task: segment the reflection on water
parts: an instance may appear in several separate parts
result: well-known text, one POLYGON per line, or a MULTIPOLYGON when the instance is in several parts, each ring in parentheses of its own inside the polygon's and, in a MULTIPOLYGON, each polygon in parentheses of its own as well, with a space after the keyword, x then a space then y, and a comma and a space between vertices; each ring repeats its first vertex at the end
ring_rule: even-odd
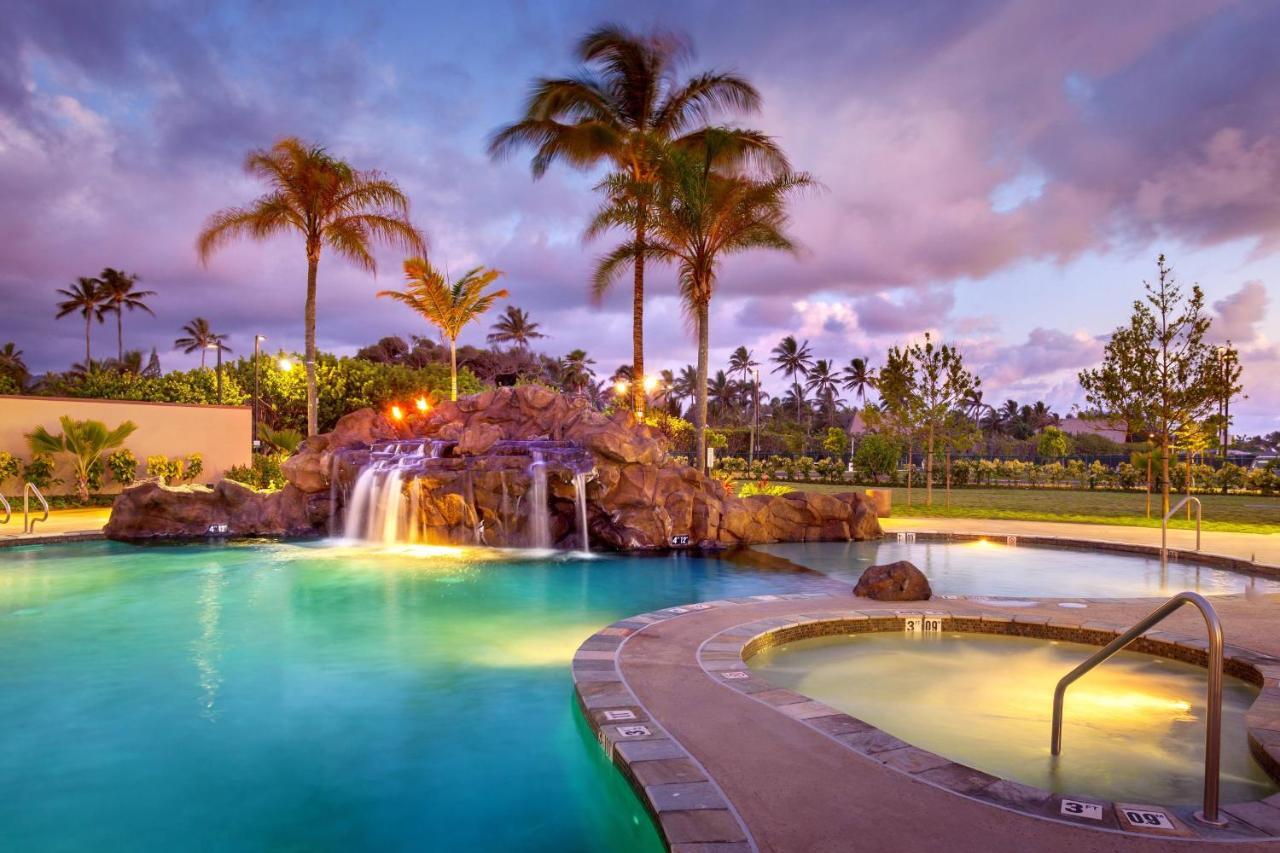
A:
POLYGON ((1280 581, 1185 563, 1170 562, 1162 568, 1157 558, 1094 551, 1014 546, 992 541, 900 543, 892 538, 876 542, 846 543, 787 543, 756 547, 852 584, 868 566, 907 559, 926 574, 936 595, 1032 596, 1061 598, 1162 597, 1189 589, 1205 595, 1280 593, 1280 581))
MULTIPOLYGON (((998 636, 947 634, 935 637, 909 637, 894 632, 802 641, 756 655, 749 664, 772 682, 831 704, 912 744, 993 774, 1050 790, 1127 801, 1189 806, 1201 802, 1203 781, 1205 672, 1196 667, 1146 655, 1122 653, 1075 682, 1066 695, 1062 754, 1055 761, 1049 752, 1052 694, 1058 680, 1097 649, 1083 645, 998 636)), ((1249 756, 1243 715, 1257 694, 1253 686, 1227 677, 1224 692, 1222 796, 1224 802, 1254 800, 1276 792, 1276 786, 1249 756)))
POLYGON ((217 718, 215 705, 218 688, 221 682, 218 663, 221 647, 218 629, 219 615, 221 609, 220 594, 226 583, 226 579, 220 567, 215 564, 205 571, 199 598, 198 620, 200 627, 199 635, 193 644, 193 658, 196 668, 201 695, 200 703, 202 716, 214 722, 217 718))

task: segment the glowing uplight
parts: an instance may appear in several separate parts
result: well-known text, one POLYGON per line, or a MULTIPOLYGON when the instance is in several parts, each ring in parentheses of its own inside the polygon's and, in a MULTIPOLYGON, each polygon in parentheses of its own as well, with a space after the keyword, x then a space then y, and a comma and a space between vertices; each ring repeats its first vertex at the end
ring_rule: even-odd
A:
POLYGON ((293 363, 291 359, 282 357, 277 361, 278 368, 283 372, 290 372, 293 368, 293 363))
POLYGON ((646 393, 650 393, 657 389, 659 382, 658 377, 650 375, 651 376, 645 376, 643 380, 643 388, 646 393))
POLYGON ((419 412, 425 413, 429 407, 427 399, 424 397, 419 397, 416 401, 416 407, 419 412))
POLYGON ((393 405, 391 408, 391 415, 394 420, 399 421, 404 418, 404 413, 402 409, 399 405, 393 405))
POLYGON ((614 389, 617 394, 622 395, 627 393, 630 384, 627 380, 619 379, 614 384, 614 389))

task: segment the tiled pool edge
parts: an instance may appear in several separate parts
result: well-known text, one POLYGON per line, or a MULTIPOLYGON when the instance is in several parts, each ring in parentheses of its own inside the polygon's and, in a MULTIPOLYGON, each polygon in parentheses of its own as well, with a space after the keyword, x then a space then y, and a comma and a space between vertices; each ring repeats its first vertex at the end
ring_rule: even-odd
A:
MULTIPOLYGON (((1174 830, 1158 830, 1132 825, 1124 815, 1137 804, 1118 804, 1084 796, 1065 797, 987 774, 909 744, 873 726, 801 694, 778 688, 742 666, 745 660, 767 647, 810 637, 879 631, 903 631, 907 615, 942 618, 942 631, 1003 634, 1104 645, 1120 632, 1113 626, 1094 622, 1072 623, 1059 618, 975 615, 923 607, 892 611, 872 610, 771 617, 736 625, 707 638, 698 649, 698 660, 707 676, 727 688, 742 693, 821 734, 838 749, 848 749, 890 769, 961 796, 1041 819, 1106 831, 1150 837, 1155 836, 1222 843, 1274 841, 1280 839, 1280 796, 1221 807, 1230 824, 1224 829, 1211 828, 1190 819, 1194 807, 1137 806, 1166 814, 1174 830), (1101 806, 1098 820, 1073 819, 1062 810, 1063 799, 1101 806)), ((1280 660, 1235 646, 1227 646, 1226 672, 1256 684, 1262 689, 1246 716, 1251 752, 1273 777, 1280 779, 1280 660)), ((1133 644, 1132 649, 1204 666, 1207 643, 1155 630, 1133 644)))
POLYGON ((572 659, 572 674, 577 704, 606 756, 619 769, 649 813, 666 847, 674 853, 754 853, 759 849, 743 819, 705 768, 657 722, 631 689, 619 666, 619 654, 629 639, 651 625, 689 614, 729 605, 757 603, 762 600, 829 598, 827 593, 808 593, 731 599, 661 609, 620 620, 600 630, 583 642, 572 659))

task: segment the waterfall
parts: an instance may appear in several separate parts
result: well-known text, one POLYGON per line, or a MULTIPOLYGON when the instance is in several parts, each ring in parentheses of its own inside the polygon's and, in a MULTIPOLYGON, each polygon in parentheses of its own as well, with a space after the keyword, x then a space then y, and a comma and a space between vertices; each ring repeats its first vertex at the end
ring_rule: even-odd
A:
POLYGON ((531 487, 528 494, 530 502, 529 512, 530 546, 539 549, 549 549, 551 545, 546 466, 543 454, 539 451, 533 451, 528 470, 531 480, 531 487))
POLYGON ((586 493, 586 480, 587 474, 583 472, 575 472, 573 479, 575 494, 575 504, 577 513, 578 529, 580 537, 580 547, 583 552, 590 553, 586 493))
MULTIPOLYGON (((586 480, 594 471, 594 457, 580 443, 543 439, 499 441, 483 457, 459 456, 453 451, 457 442, 435 439, 398 439, 336 452, 331 469, 331 531, 348 539, 388 544, 399 543, 435 544, 436 531, 423 523, 438 497, 433 491, 438 488, 449 494, 458 494, 472 513, 467 541, 481 546, 487 540, 508 545, 518 544, 514 532, 522 523, 528 531, 523 540, 527 546, 540 549, 553 548, 549 476, 574 482, 576 526, 581 549, 589 550, 586 480), (478 500, 489 507, 497 503, 494 533, 487 532, 478 509, 478 500), (520 460, 529 484, 522 496, 513 495, 508 475, 519 476, 520 460), (501 494, 477 494, 483 482, 485 489, 500 488, 501 494), (341 479, 357 468, 352 462, 359 463, 354 482, 341 479), (488 477, 477 479, 476 474, 498 473, 496 484, 488 477)), ((459 530, 439 534, 457 543, 459 530)))

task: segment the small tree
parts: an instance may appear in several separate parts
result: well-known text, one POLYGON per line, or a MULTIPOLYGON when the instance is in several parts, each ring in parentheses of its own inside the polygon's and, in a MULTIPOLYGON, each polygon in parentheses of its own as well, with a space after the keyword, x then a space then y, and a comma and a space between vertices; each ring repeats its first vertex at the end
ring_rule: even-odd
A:
POLYGON ((1041 433, 1037 441, 1037 455, 1042 458, 1055 459, 1065 456, 1071 451, 1071 440, 1069 436, 1057 427, 1047 425, 1041 433))
POLYGON ((828 428, 822 443, 823 450, 842 459, 848 453, 850 442, 848 434, 845 429, 833 426, 828 428))
POLYGON ((915 386, 915 406, 926 441, 925 473, 926 505, 932 505, 933 464, 937 439, 946 429, 947 420, 951 413, 971 391, 981 386, 980 380, 965 368, 959 350, 947 344, 935 345, 927 332, 923 342, 910 345, 905 354, 914 367, 913 372, 917 379, 915 386))
POLYGON ((895 346, 888 351, 884 366, 880 369, 878 389, 882 403, 878 409, 864 408, 864 420, 870 428, 900 439, 906 445, 907 459, 906 504, 911 505, 913 478, 912 454, 921 416, 918 383, 914 364, 908 353, 895 346))
POLYGON ((854 454, 853 465, 860 477, 865 477, 874 482, 879 482, 879 477, 892 475, 896 468, 901 452, 899 447, 888 437, 877 434, 870 434, 860 440, 854 454))
POLYGON ((92 420, 78 421, 63 415, 59 421, 63 432, 56 436, 50 433, 41 425, 26 437, 33 453, 51 455, 66 454, 71 457, 75 472, 77 492, 81 501, 86 502, 89 496, 89 486, 95 466, 100 468, 102 457, 108 452, 122 446, 124 442, 136 429, 136 425, 127 420, 111 431, 101 422, 92 420))
POLYGON ((1135 301, 1129 324, 1116 328, 1107 344, 1101 367, 1080 372, 1079 378, 1088 403, 1125 420, 1132 431, 1150 430, 1161 449, 1162 491, 1162 514, 1169 513, 1169 453, 1175 433, 1186 424, 1208 416, 1217 401, 1242 390, 1233 375, 1220 370, 1214 349, 1203 340, 1212 322, 1203 309, 1203 291, 1194 284, 1188 298, 1176 282, 1163 254, 1157 258, 1157 282, 1144 282, 1145 297, 1135 301))

